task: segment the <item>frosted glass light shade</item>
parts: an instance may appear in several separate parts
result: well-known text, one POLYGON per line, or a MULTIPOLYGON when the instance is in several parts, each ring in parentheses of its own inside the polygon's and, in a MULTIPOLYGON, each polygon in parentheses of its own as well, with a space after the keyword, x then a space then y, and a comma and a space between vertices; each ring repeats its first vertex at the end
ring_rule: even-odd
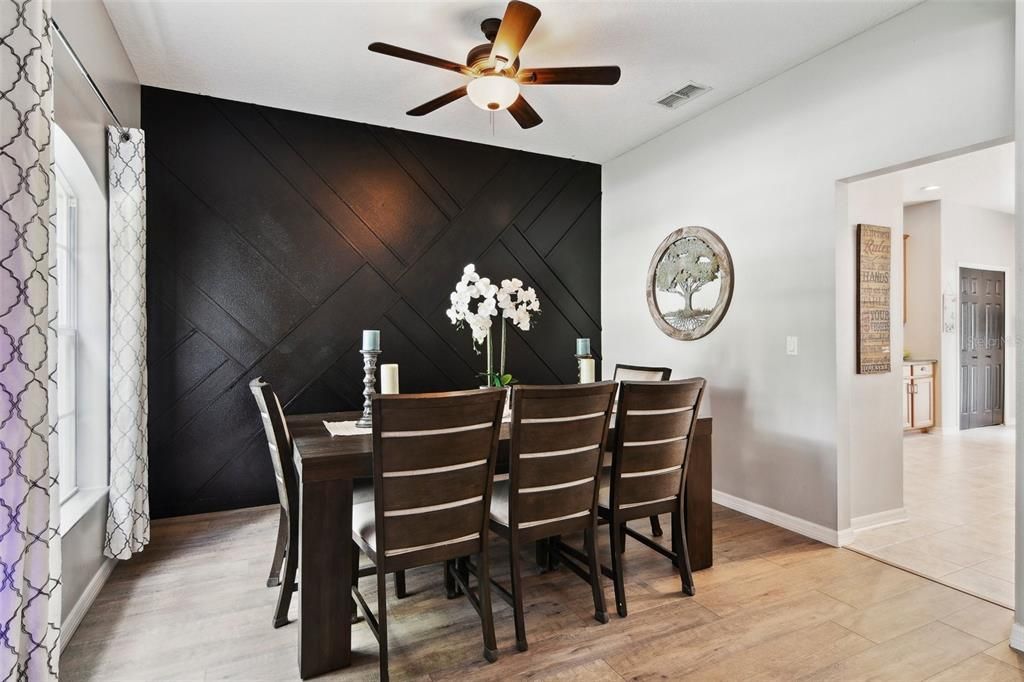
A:
POLYGON ((520 89, 518 83, 510 78, 499 75, 485 75, 470 81, 467 86, 468 97, 475 105, 482 109, 492 111, 507 109, 518 97, 520 89))

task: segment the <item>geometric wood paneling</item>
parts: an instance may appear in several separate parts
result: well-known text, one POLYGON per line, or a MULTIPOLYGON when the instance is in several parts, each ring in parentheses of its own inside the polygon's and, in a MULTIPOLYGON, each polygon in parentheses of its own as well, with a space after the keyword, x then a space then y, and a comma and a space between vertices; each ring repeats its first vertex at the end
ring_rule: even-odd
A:
POLYGON ((262 375, 281 396, 286 414, 360 408, 362 401, 360 333, 363 328, 381 328, 384 362, 399 362, 404 393, 476 387, 483 360, 472 352, 469 332, 454 330, 445 315, 449 292, 468 261, 494 279, 517 276, 538 289, 543 313, 529 333, 510 332, 509 369, 526 384, 575 382, 574 338, 587 335, 600 358, 600 165, 154 88, 144 87, 142 105, 148 148, 148 276, 151 510, 156 518, 274 503, 276 488, 258 413, 246 383, 262 375))

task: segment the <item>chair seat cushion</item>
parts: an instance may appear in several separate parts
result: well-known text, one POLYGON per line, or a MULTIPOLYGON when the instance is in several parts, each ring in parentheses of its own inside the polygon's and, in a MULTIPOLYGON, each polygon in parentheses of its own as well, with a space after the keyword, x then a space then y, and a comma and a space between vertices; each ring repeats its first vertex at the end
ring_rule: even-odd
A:
POLYGON ((509 482, 507 479, 503 480, 498 480, 494 482, 491 499, 490 512, 490 518, 495 522, 506 527, 509 526, 509 482))
POLYGON ((353 505, 352 523, 353 535, 374 551, 376 551, 375 532, 375 507, 374 500, 371 498, 370 500, 353 505))

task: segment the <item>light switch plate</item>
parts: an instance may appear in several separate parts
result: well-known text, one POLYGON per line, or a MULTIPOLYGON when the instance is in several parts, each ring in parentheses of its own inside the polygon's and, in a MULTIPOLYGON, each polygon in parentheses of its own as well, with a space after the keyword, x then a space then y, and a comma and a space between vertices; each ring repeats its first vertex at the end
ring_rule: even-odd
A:
POLYGON ((798 337, 794 336, 786 336, 786 351, 787 355, 791 355, 795 356, 798 355, 798 337))

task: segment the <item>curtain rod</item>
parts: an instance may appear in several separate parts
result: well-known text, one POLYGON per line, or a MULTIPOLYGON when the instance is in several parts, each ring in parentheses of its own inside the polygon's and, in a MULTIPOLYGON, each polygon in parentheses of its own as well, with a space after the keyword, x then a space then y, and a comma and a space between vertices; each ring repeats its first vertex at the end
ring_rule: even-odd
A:
POLYGON ((123 126, 118 117, 92 77, 89 73, 66 37, 59 27, 55 20, 51 18, 49 21, 55 33, 66 48, 77 67, 85 78, 91 89, 97 97, 113 120, 123 140, 127 141, 130 137, 127 129, 123 126))

